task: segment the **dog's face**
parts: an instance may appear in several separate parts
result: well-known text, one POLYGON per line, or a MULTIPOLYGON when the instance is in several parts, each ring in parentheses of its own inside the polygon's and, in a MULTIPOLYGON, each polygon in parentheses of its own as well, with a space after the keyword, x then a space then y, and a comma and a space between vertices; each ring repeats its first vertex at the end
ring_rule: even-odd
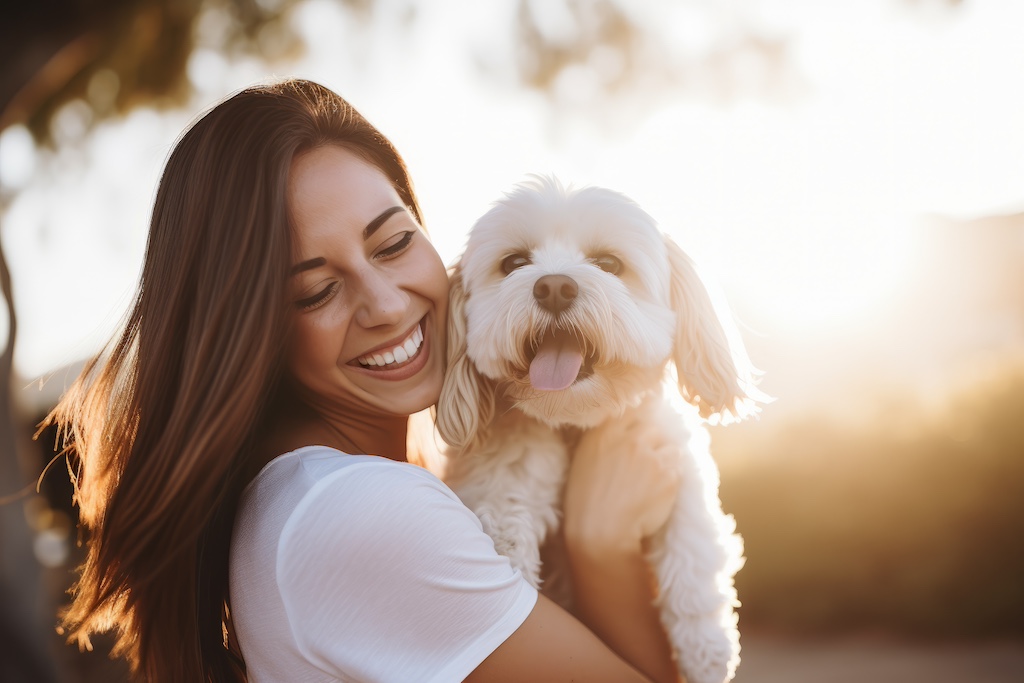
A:
POLYGON ((473 226, 465 251, 453 273, 449 333, 448 371, 438 408, 438 425, 448 443, 468 445, 491 417, 495 396, 505 397, 526 414, 552 426, 590 427, 634 404, 661 381, 668 359, 676 362, 682 394, 706 413, 732 411, 747 397, 739 386, 748 378, 737 366, 734 352, 712 308, 707 293, 682 250, 661 233, 652 218, 630 199, 610 190, 593 187, 567 191, 550 178, 519 185, 473 226))
POLYGON ((466 354, 481 374, 494 381, 519 409, 537 419, 553 425, 568 423, 587 427, 620 410, 658 382, 672 350, 676 316, 670 302, 669 265, 662 237, 651 218, 629 199, 606 189, 588 188, 568 194, 551 181, 521 187, 480 219, 471 233, 461 264, 462 285, 466 294, 466 354))

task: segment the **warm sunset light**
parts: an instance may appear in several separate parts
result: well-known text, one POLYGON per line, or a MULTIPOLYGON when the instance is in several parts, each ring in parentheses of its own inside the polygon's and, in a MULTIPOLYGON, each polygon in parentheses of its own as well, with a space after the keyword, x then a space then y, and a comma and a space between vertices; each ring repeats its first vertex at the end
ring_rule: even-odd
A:
MULTIPOLYGON (((969 216, 1015 209, 1024 179, 1024 90, 1012 81, 1020 49, 1005 33, 1024 19, 1016 5, 971 5, 951 13, 917 11, 887 1, 843 8, 808 5, 737 10, 753 26, 786 40, 788 63, 754 94, 748 83, 758 72, 729 71, 734 93, 715 91, 714 81, 672 93, 648 84, 631 85, 635 104, 613 102, 598 111, 582 109, 570 79, 547 102, 539 95, 502 89, 495 83, 515 51, 498 36, 493 52, 485 52, 485 25, 497 32, 497 17, 440 4, 402 38, 383 35, 356 64, 326 26, 344 27, 350 19, 331 3, 309 2, 295 10, 294 22, 307 44, 304 58, 272 67, 272 73, 316 77, 361 103, 368 116, 397 140, 418 179, 432 234, 447 261, 454 259, 471 224, 494 198, 530 173, 555 173, 567 183, 606 185, 634 197, 683 243, 690 245, 724 288, 751 326, 770 334, 870 325, 912 269, 915 248, 914 221, 923 214, 969 216), (485 54, 497 75, 482 78, 471 59, 485 54), (430 40, 429 34, 448 30, 449 40, 430 40)), ((192 110, 156 115, 141 111, 122 121, 103 123, 87 140, 40 160, 16 127, 5 133, 0 166, 10 186, 23 186, 7 212, 5 235, 11 251, 24 332, 15 357, 23 375, 33 377, 86 354, 113 328, 136 277, 150 198, 165 152, 192 110), (88 270, 71 292, 56 274, 73 267, 88 270), (67 297, 57 335, 47 332, 56 319, 46 303, 67 297)), ((233 66, 208 47, 195 52, 189 70, 199 91, 194 109, 267 74, 249 62, 233 66)), ((636 18, 667 45, 705 44, 730 18, 710 10, 679 10, 672 21, 662 23, 653 4, 640 4, 636 18)), ((69 107, 55 133, 73 137, 85 114, 69 107)), ((550 12, 541 15, 554 32, 565 18, 550 12)))
MULTIPOLYGON (((0 232, 17 322, 12 383, 19 457, 0 472, 2 502, 29 495, 56 438, 50 431, 34 444, 30 435, 85 359, 96 353, 120 325, 139 279, 154 196, 164 163, 183 127, 227 94, 252 84, 291 75, 318 81, 350 101, 395 144, 408 165, 431 238, 446 265, 459 259, 471 226, 506 192, 533 174, 554 175, 566 185, 611 187, 636 201, 697 263, 711 290, 731 311, 767 396, 758 418, 710 428, 724 511, 735 516, 748 559, 736 578, 744 653, 738 681, 1011 682, 1023 672, 1024 463, 1024 3, 1011 0, 730 0, 495 0, 487 2, 388 0, 202 0, 184 28, 193 41, 173 80, 147 91, 114 65, 83 64, 82 85, 56 107, 28 87, 0 117, 0 232), (245 34, 243 5, 264 18, 245 34)), ((32 503, 4 507, 26 529, 26 556, 54 573, 53 608, 40 618, 47 637, 76 557, 74 522, 63 460, 57 460, 32 503)), ((165 0, 137 0, 130 11, 165 17, 165 0)), ((0 341, 8 337, 8 319, 0 314, 0 341)))

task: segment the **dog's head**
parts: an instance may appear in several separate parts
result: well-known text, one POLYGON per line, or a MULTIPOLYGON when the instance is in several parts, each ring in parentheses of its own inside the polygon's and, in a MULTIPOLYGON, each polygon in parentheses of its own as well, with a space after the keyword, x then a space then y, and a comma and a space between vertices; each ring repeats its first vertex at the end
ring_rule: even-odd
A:
POLYGON ((669 359, 675 363, 681 395, 699 408, 702 415, 744 416, 754 410, 753 371, 737 335, 729 336, 689 258, 636 203, 616 192, 594 187, 566 191, 555 179, 537 178, 516 188, 479 220, 470 232, 467 247, 452 273, 448 339, 448 370, 438 406, 438 424, 442 437, 457 448, 472 445, 493 416, 497 396, 507 397, 521 411, 551 426, 569 424, 589 428, 635 403, 660 382, 669 359))

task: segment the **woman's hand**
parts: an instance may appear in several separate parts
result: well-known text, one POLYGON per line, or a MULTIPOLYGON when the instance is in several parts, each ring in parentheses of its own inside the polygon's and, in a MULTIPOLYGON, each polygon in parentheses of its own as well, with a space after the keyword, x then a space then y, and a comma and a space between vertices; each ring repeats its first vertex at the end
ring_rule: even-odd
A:
POLYGON ((567 542, 581 550, 599 553, 638 551, 643 541, 663 526, 671 512, 680 484, 678 468, 674 466, 678 445, 670 443, 656 425, 635 410, 584 433, 574 454, 567 480, 564 501, 564 520, 567 542))
POLYGON ((575 614, 612 649, 654 681, 675 683, 678 677, 670 645, 653 602, 657 591, 653 576, 643 556, 643 541, 664 526, 673 508, 681 483, 676 461, 679 446, 669 441, 639 408, 601 427, 587 431, 578 445, 568 475, 564 500, 565 541, 572 578, 575 614))

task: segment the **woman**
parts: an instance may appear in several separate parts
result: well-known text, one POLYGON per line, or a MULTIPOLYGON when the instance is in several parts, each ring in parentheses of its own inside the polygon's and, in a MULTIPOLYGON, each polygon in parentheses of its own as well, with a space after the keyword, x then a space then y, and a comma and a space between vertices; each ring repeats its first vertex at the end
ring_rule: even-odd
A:
POLYGON ((54 413, 79 461, 78 496, 89 552, 64 623, 81 643, 98 630, 117 629, 117 654, 127 657, 140 677, 151 681, 522 680, 675 680, 668 646, 657 620, 641 550, 642 540, 666 518, 676 485, 643 456, 650 437, 625 430, 601 443, 582 442, 567 485, 565 527, 580 621, 537 594, 493 547, 470 512, 407 451, 410 416, 435 403, 444 368, 447 279, 443 266, 421 228, 422 219, 404 164, 389 142, 340 97, 311 82, 295 80, 242 91, 211 109, 182 134, 168 160, 158 189, 140 288, 123 332, 106 354, 93 360, 54 413), (624 492, 614 485, 626 467, 649 486, 624 492))

